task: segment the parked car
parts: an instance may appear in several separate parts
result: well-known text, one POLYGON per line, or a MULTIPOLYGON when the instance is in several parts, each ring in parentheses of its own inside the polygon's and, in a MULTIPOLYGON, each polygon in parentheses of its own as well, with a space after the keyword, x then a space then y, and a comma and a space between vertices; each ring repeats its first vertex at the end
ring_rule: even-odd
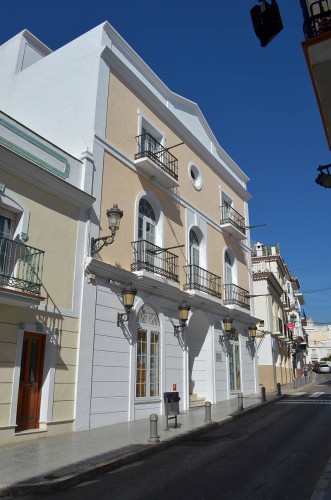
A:
POLYGON ((318 373, 330 373, 330 367, 328 363, 326 362, 320 362, 318 366, 318 373))

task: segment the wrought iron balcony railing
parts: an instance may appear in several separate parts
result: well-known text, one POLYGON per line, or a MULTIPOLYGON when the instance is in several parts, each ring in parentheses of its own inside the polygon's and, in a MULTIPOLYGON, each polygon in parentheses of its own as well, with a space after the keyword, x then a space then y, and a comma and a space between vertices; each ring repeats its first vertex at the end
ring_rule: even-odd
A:
POLYGON ((44 251, 28 246, 24 244, 4 237, 0 237, 0 286, 19 290, 28 293, 39 295, 41 292, 44 251))
MULTIPOLYGON (((303 28, 305 39, 309 39, 324 33, 331 31, 331 10, 327 10, 324 12, 319 12, 318 14, 307 17, 304 21, 303 28)), ((315 2, 316 4, 319 2, 315 2)))
POLYGON ((178 160, 166 149, 148 133, 143 134, 136 137, 138 145, 138 152, 135 156, 136 160, 141 158, 148 157, 153 161, 163 170, 176 180, 178 180, 178 160))
POLYGON ((146 270, 152 273, 160 275, 173 281, 179 282, 178 265, 178 256, 160 247, 145 240, 140 240, 132 243, 134 251, 134 262, 131 267, 132 271, 146 270))
POLYGON ((186 275, 186 283, 184 286, 184 290, 199 290, 205 292, 210 295, 216 297, 221 298, 222 295, 221 290, 221 278, 218 276, 196 265, 189 265, 184 267, 186 275))
POLYGON ((241 215, 229 205, 223 205, 219 208, 221 208, 221 219, 220 224, 230 223, 237 227, 245 236, 246 233, 245 220, 243 216, 241 215))
POLYGON ((237 305, 241 307, 246 309, 250 309, 250 304, 249 291, 246 290, 234 284, 224 284, 224 297, 223 301, 224 305, 237 305))

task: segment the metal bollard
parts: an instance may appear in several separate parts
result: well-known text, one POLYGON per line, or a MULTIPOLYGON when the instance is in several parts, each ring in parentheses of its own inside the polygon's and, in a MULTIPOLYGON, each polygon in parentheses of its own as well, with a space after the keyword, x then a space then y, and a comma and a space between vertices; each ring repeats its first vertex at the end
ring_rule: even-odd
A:
POLYGON ((277 383, 277 395, 281 395, 281 384, 279 383, 277 383))
POLYGON ((238 393, 238 411, 242 411, 244 409, 243 404, 243 395, 242 393, 238 393))
POLYGON ((157 428, 158 416, 155 414, 151 414, 149 418, 150 424, 150 437, 148 440, 148 442, 155 443, 161 442, 160 441, 157 428))
POLYGON ((296 378, 293 378, 293 387, 295 390, 297 386, 297 382, 296 378))
POLYGON ((266 400, 266 391, 265 387, 261 387, 261 398, 262 402, 265 402, 266 400))
POLYGON ((211 416, 211 403, 210 401, 206 401, 205 404, 205 418, 204 422, 210 422, 212 421, 211 416))

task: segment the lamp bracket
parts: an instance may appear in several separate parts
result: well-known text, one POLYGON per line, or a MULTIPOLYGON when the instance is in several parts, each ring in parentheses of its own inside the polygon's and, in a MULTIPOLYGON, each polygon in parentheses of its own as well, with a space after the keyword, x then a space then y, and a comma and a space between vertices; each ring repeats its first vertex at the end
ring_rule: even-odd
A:
POLYGON ((117 325, 118 327, 123 325, 125 323, 123 322, 128 322, 129 316, 129 312, 124 312, 126 313, 118 313, 117 316, 117 325))
POLYGON ((219 343, 223 345, 228 341, 233 340, 233 334, 230 332, 225 332, 224 334, 220 335, 219 336, 219 343))
POLYGON ((179 325, 173 325, 174 329, 174 335, 177 336, 184 331, 185 323, 180 321, 179 325))
POLYGON ((92 257, 100 251, 104 246, 108 246, 114 242, 115 234, 115 233, 109 236, 96 238, 91 237, 91 255, 92 257), (99 243, 102 242, 102 244, 99 243))

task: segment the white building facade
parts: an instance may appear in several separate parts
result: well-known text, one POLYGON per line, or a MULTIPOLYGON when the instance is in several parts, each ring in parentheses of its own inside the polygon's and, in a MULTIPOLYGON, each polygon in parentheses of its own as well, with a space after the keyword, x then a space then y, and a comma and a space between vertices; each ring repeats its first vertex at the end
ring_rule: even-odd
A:
POLYGON ((258 373, 255 353, 247 348, 248 326, 255 321, 251 308, 249 232, 247 177, 218 143, 197 105, 170 91, 164 84, 108 23, 104 23, 53 53, 26 30, 0 48, 0 61, 5 73, 0 83, 0 108, 75 157, 82 160, 79 188, 95 199, 89 215, 88 233, 79 251, 85 251, 84 277, 81 281, 79 313, 80 320, 75 395, 74 429, 79 430, 147 417, 152 413, 164 414, 164 391, 179 392, 181 409, 185 411, 208 400, 214 403, 236 397, 238 393, 251 394, 259 391, 258 373), (113 243, 93 253, 90 238, 106 238, 109 234, 107 212, 115 203, 124 213, 113 243), (128 317, 124 317, 123 292, 131 286, 136 292, 134 305, 128 317), (184 302, 190 306, 189 318, 185 327, 177 329, 179 318, 178 306, 184 302), (228 315, 233 320, 231 332, 224 332, 223 320, 228 315))

